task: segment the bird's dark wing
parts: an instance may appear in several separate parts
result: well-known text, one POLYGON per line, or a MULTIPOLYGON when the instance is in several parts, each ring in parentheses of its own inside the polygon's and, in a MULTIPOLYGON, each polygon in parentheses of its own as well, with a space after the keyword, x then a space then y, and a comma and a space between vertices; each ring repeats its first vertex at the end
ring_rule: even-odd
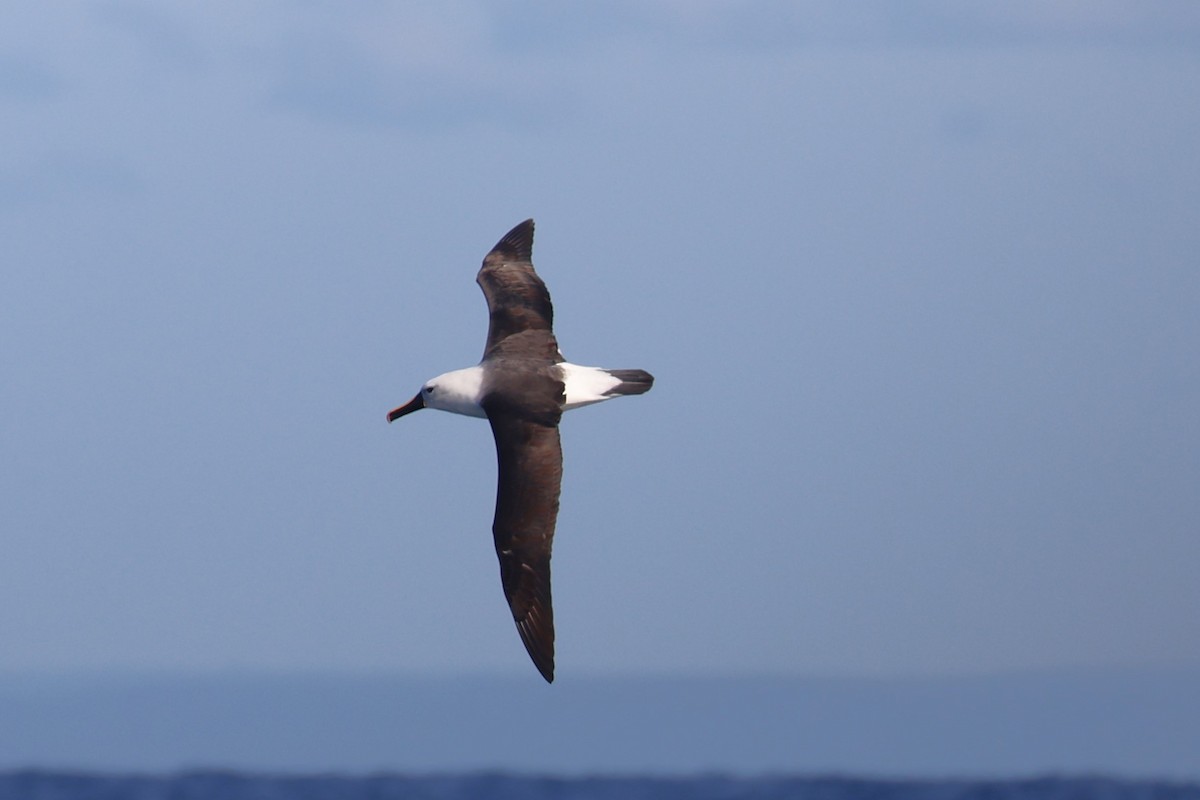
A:
POLYGON ((484 404, 496 441, 499 473, 496 508, 493 529, 503 588, 521 638, 537 669, 548 682, 552 682, 554 673, 554 629, 551 595, 550 559, 559 501, 562 470, 562 457, 556 412, 539 420, 507 407, 502 398, 485 398, 484 404))
MULTIPOLYGON (((510 336, 527 331, 544 331, 552 341, 553 308, 548 291, 534 269, 531 259, 534 229, 534 221, 530 219, 519 224, 504 236, 487 255, 477 275, 477 281, 483 290, 489 309, 489 329, 484 358, 488 358, 502 341, 510 336)), ((556 361, 562 360, 555 343, 552 358, 556 361)))
POLYGON ((490 322, 484 357, 487 367, 481 403, 490 421, 496 443, 498 463, 498 488, 493 530, 503 588, 522 641, 539 672, 548 681, 554 681, 554 630, 551 597, 550 560, 561 486, 562 458, 558 425, 565 399, 563 381, 552 365, 562 360, 552 329, 553 310, 547 289, 535 272, 531 261, 534 221, 526 220, 507 233, 485 258, 477 278, 489 306, 490 322))

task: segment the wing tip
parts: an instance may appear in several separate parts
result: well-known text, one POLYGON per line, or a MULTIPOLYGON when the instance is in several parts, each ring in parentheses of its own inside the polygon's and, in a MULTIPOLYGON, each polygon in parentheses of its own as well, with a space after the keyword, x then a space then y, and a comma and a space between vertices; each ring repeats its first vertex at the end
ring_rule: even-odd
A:
POLYGON ((553 616, 548 601, 544 605, 540 602, 533 605, 521 619, 515 619, 517 629, 523 644, 536 669, 548 683, 553 683, 555 667, 554 630, 553 616))
POLYGON ((518 629, 528 654, 539 673, 547 683, 553 683, 555 666, 553 647, 553 634, 551 630, 549 642, 540 641, 540 632, 536 630, 530 630, 518 623, 518 629))
POLYGON ((532 218, 525 220, 514 227, 502 237, 492 249, 488 256, 498 256, 507 261, 531 261, 535 223, 532 218))

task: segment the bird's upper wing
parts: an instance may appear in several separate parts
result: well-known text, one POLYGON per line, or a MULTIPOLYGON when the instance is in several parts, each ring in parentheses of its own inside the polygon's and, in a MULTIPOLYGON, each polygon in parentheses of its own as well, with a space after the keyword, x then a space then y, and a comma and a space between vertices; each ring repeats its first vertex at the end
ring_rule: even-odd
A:
POLYGON ((484 398, 484 403, 496 442, 498 463, 498 488, 493 530, 503 588, 521 638, 536 667, 547 681, 554 681, 554 629, 551 596, 550 559, 559 501, 562 471, 562 454, 557 422, 561 412, 556 408, 539 409, 532 413, 509 406, 502 394, 484 398))
MULTIPOLYGON (((477 281, 483 290, 489 309, 489 329, 484 358, 488 357, 503 340, 515 334, 527 331, 544 331, 553 343, 553 308, 548 290, 534 270, 531 258, 535 222, 530 219, 519 224, 506 234, 487 255, 477 275, 477 281)), ((557 361, 561 359, 555 342, 553 358, 557 361)))

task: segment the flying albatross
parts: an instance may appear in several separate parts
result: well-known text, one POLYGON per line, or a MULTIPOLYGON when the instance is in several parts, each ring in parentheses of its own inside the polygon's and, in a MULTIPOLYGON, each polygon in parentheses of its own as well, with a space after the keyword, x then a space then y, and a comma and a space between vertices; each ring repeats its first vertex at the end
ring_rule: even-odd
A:
POLYGON ((489 305, 489 328, 483 359, 477 366, 451 371, 427 381, 411 401, 387 413, 389 423, 422 407, 489 419, 497 448, 498 484, 493 530, 503 589, 522 640, 534 664, 548 683, 554 680, 554 635, 550 573, 551 549, 559 503, 562 457, 558 426, 563 411, 621 396, 641 394, 652 388, 653 376, 642 370, 610 370, 565 362, 552 330, 553 310, 549 294, 531 262, 534 222, 530 218, 510 230, 486 256, 476 278, 489 305))

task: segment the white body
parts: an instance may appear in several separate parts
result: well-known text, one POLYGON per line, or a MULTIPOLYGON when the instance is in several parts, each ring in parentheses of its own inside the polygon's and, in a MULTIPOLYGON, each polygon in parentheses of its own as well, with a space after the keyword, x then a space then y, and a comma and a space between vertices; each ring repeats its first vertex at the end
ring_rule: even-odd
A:
MULTIPOLYGON (((426 407, 474 417, 486 418, 486 414, 480 404, 482 397, 483 367, 479 365, 445 373, 426 382, 420 391, 426 407)), ((601 368, 584 366, 564 362, 558 365, 564 379, 566 400, 564 411, 610 399, 615 395, 605 394, 622 382, 601 368)))

